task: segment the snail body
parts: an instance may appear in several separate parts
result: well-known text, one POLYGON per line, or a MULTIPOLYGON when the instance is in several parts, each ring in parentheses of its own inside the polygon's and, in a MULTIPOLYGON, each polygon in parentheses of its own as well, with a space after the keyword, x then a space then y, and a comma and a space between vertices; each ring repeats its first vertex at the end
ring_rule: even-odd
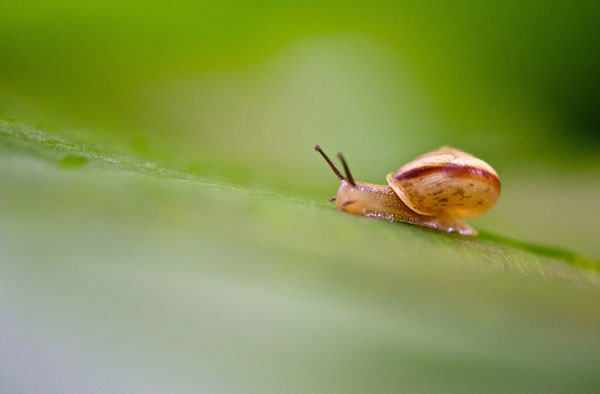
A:
POLYGON ((487 163, 465 152, 449 147, 444 147, 421 156, 403 166, 395 172, 387 175, 387 185, 377 185, 354 181, 343 155, 338 154, 345 171, 345 177, 341 172, 317 144, 314 148, 324 157, 340 181, 340 186, 335 196, 329 201, 335 201, 337 209, 349 213, 403 222, 448 232, 457 232, 464 235, 477 235, 476 230, 464 223, 461 219, 477 216, 487 211, 494 205, 500 194, 500 183, 496 171, 487 163))

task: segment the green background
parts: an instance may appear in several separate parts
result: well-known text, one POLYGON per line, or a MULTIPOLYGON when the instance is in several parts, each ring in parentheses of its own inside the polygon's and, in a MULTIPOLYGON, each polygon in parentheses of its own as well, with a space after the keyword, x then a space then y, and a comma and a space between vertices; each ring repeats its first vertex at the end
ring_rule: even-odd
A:
POLYGON ((600 254, 600 119, 597 107, 600 97, 600 6, 591 2, 228 2, 222 3, 38 1, 0 4, 0 325, 0 392, 534 392, 591 392, 600 389, 600 288, 598 273, 600 254), (378 183, 413 157, 447 144, 485 159, 499 172, 504 190, 491 212, 470 221, 483 235, 469 239, 339 213, 324 202, 336 192, 337 180, 312 148, 318 142, 330 155, 343 150, 357 180, 378 183))

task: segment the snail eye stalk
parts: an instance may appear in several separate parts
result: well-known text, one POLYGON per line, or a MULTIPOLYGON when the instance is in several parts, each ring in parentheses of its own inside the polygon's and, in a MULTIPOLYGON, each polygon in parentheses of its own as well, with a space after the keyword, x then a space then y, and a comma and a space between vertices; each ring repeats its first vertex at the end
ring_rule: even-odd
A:
POLYGON ((320 153, 326 161, 337 177, 340 181, 346 180, 345 179, 341 172, 337 167, 323 151, 320 147, 319 145, 315 145, 314 149, 320 153))
POLYGON ((345 172, 347 180, 352 186, 356 187, 356 184, 352 175, 349 169, 349 167, 342 153, 338 153, 338 157, 342 162, 345 172))

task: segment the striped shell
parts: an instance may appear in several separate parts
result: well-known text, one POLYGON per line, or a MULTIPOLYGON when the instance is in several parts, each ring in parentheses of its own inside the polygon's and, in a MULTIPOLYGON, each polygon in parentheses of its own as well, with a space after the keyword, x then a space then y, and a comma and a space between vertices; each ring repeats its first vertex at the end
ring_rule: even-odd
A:
POLYGON ((487 163, 465 152, 448 147, 444 147, 421 156, 405 165, 394 173, 387 175, 388 184, 408 207, 419 214, 431 216, 446 216, 450 218, 463 218, 477 216, 487 211, 494 205, 500 194, 500 184, 498 176, 494 169, 487 163))

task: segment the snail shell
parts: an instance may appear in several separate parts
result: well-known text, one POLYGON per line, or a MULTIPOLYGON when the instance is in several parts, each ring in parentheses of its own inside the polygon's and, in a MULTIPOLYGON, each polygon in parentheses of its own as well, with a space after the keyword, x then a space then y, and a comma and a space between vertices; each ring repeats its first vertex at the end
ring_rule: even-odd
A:
POLYGON ((459 219, 476 216, 488 211, 494 204, 499 196, 501 187, 497 173, 490 165, 468 153, 449 147, 443 147, 435 151, 423 155, 408 163, 395 172, 387 175, 387 181, 389 185, 403 202, 412 210, 422 215, 433 216, 442 216, 459 219))

